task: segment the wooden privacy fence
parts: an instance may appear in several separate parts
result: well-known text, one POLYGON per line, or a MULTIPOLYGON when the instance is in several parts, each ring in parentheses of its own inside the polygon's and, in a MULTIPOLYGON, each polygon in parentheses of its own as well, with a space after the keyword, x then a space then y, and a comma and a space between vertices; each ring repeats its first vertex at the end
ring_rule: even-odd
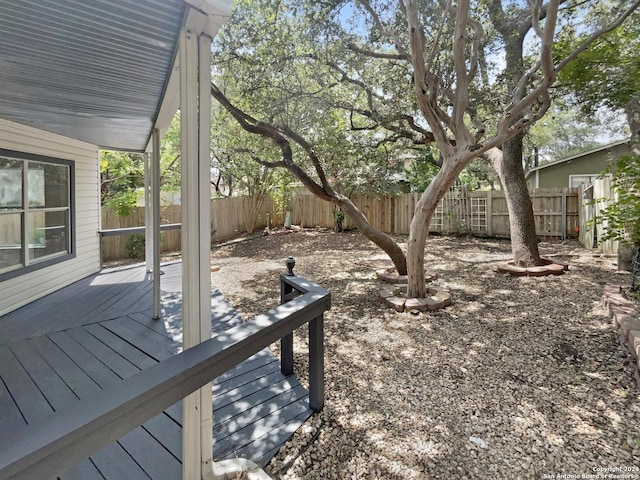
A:
MULTIPOLYGON (((245 225, 244 208, 245 197, 231 197, 233 198, 215 199, 211 201, 211 212, 212 242, 223 241, 234 237, 246 231, 245 225)), ((102 230, 105 230, 143 226, 145 218, 144 207, 136 207, 128 217, 120 217, 111 210, 102 208, 102 230)), ((116 260, 128 257, 125 247, 126 235, 120 236, 110 236, 102 239, 102 256, 104 261, 116 260)), ((284 221, 284 214, 277 215, 274 213, 271 199, 267 198, 259 213, 256 228, 263 229, 269 220, 273 226, 275 220, 281 226, 284 221)), ((173 252, 181 250, 181 230, 162 231, 161 242, 161 252, 173 252)), ((161 207, 161 224, 167 224, 181 223, 181 205, 169 205, 161 207)))
MULTIPOLYGON (((510 235, 508 210, 505 196, 502 192, 492 191, 478 191, 470 192, 463 189, 455 188, 448 192, 439 204, 430 224, 430 232, 467 234, 472 233, 490 236, 506 237, 510 235)), ((542 237, 555 237, 559 238, 576 237, 579 224, 579 202, 577 188, 538 189, 531 193, 537 234, 542 237)), ((388 233, 408 234, 415 206, 420 197, 420 193, 408 193, 395 196, 378 196, 354 195, 350 198, 362 211, 373 226, 388 233)), ((335 206, 310 194, 296 195, 292 202, 293 223, 305 227, 333 227, 335 206)), ((344 224, 345 228, 356 228, 347 215, 344 224)))
MULTIPOLYGON (((430 231, 443 233, 474 234, 501 237, 509 237, 509 219, 505 195, 500 191, 479 191, 469 192, 460 188, 452 188, 440 202, 430 225, 430 231)), ((580 226, 580 203, 577 189, 537 189, 531 194, 538 236, 564 238, 577 236, 577 231, 580 226)), ((373 226, 387 233, 407 234, 416 204, 420 197, 420 193, 408 193, 394 196, 354 195, 350 198, 362 211, 373 226)), ((211 200, 212 242, 224 241, 245 232, 244 196, 211 200)), ((286 209, 291 211, 293 224, 303 227, 333 227, 336 206, 305 192, 295 195, 286 209)), ((144 225, 144 207, 138 207, 130 216, 123 218, 106 209, 102 210, 102 230, 124 228, 144 225)), ((284 212, 275 212, 272 200, 268 197, 259 213, 255 229, 284 225, 284 212)), ((125 236, 103 238, 103 259, 107 261, 126 257, 125 236)), ((162 252, 180 251, 180 230, 173 230, 162 233, 162 252)), ((162 223, 180 223, 180 205, 172 205, 161 208, 162 223)), ((344 228, 356 228, 347 215, 343 224, 344 228)))
POLYGON ((579 241, 586 249, 591 249, 596 247, 605 254, 617 254, 619 242, 616 240, 609 240, 603 241, 602 238, 607 227, 607 222, 605 221, 594 226, 591 224, 596 216, 600 215, 602 211, 613 203, 617 201, 618 197, 612 185, 612 177, 607 176, 596 179, 590 184, 586 184, 581 186, 578 193, 581 200, 580 205, 580 230, 579 241))

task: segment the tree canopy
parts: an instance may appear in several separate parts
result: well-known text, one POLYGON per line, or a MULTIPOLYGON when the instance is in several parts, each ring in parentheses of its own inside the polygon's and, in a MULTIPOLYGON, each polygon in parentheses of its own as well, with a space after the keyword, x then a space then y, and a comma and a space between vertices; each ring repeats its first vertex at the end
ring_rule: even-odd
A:
POLYGON ((409 297, 424 294, 424 250, 429 220, 442 196, 470 162, 520 136, 546 113, 551 104, 550 89, 559 71, 603 33, 617 27, 639 3, 587 4, 552 0, 547 3, 533 2, 522 8, 495 0, 486 2, 463 0, 455 5, 442 1, 405 0, 397 3, 364 0, 327 2, 246 0, 238 2, 232 18, 224 27, 217 44, 212 94, 246 131, 260 135, 281 159, 262 164, 289 169, 312 193, 342 206, 348 206, 348 198, 340 193, 340 180, 351 172, 358 181, 384 167, 392 155, 435 143, 440 155, 430 157, 439 168, 417 204, 408 243, 409 297), (554 43, 560 33, 580 27, 588 36, 564 57, 554 58, 554 43), (518 49, 513 57, 522 63, 499 62, 499 54, 509 45, 522 49, 523 42, 510 43, 511 35, 530 36, 531 55, 525 58, 518 49), (582 15, 595 4, 610 11, 611 24, 581 27, 582 15))
MULTIPOLYGON (((128 216, 136 206, 139 198, 143 196, 144 180, 144 166, 142 154, 125 152, 109 151, 100 151, 101 197, 102 206, 113 209, 119 216, 128 216)), ((161 191, 168 192, 178 192, 180 188, 180 150, 179 113, 173 120, 168 130, 161 141, 160 147, 161 191)))

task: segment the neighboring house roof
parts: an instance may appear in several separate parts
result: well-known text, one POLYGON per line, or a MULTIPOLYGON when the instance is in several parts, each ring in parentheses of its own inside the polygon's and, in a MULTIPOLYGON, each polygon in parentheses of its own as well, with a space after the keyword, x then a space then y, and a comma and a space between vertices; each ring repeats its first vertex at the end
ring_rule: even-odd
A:
POLYGON ((0 0, 0 117, 110 149, 136 151, 145 151, 154 125, 166 128, 177 107, 177 81, 172 81, 179 33, 191 4, 201 11, 199 20, 212 36, 231 11, 231 0, 120 0, 98 1, 76 0, 0 0), (171 107, 163 108, 164 97, 170 99, 171 107))
POLYGON ((630 139, 627 139, 618 141, 592 149, 568 156, 561 159, 549 162, 529 169, 526 175, 528 178, 533 172, 551 167, 563 163, 567 162, 584 157, 588 155, 609 149, 622 145, 629 143, 630 139))

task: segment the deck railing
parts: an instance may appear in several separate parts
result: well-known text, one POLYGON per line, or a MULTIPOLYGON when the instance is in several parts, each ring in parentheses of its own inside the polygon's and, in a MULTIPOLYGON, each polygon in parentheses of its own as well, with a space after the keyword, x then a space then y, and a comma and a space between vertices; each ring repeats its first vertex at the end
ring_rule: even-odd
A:
MULTIPOLYGON (((204 342, 138 373, 109 388, 78 401, 54 413, 39 423, 26 426, 18 431, 4 432, 0 439, 0 480, 46 478, 54 477, 74 466, 230 369, 274 342, 292 335, 293 331, 306 323, 310 323, 310 373, 310 408, 319 411, 324 403, 322 316, 330 307, 330 292, 305 279, 294 275, 283 275, 281 291, 295 292, 299 296, 238 326, 229 329, 204 342)), ((283 364, 292 371, 292 348, 283 353, 283 364)))
MULTIPOLYGON (((100 238, 99 246, 100 250, 99 254, 100 262, 100 269, 103 269, 103 250, 102 239, 110 237, 137 234, 143 234, 147 231, 145 226, 140 226, 138 227, 131 227, 111 229, 98 230, 98 234, 100 238)), ((181 229, 182 225, 181 223, 175 223, 173 224, 161 224, 159 228, 161 232, 181 229)))
MULTIPOLYGON (((323 312, 318 316, 309 321, 309 403, 311 409, 316 412, 320 411, 324 404, 324 323, 323 312)), ((292 267, 289 274, 281 274, 281 306, 287 304, 302 295, 307 294, 318 286, 303 278, 292 274, 292 267)), ((281 338, 281 372, 285 375, 290 375, 294 373, 293 364, 293 329, 281 338)))

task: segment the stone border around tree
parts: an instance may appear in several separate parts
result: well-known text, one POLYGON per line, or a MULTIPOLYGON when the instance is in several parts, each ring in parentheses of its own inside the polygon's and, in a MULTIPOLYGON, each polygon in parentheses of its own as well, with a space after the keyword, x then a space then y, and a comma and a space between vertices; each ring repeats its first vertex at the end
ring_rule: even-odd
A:
POLYGON ((531 267, 520 267, 515 265, 513 261, 505 262, 497 264, 496 267, 497 271, 501 273, 507 273, 512 276, 530 276, 535 277, 553 275, 562 275, 564 272, 569 270, 569 264, 559 262, 546 258, 540 258, 544 265, 531 267))
POLYGON ((380 296, 384 304, 396 310, 397 312, 410 311, 422 312, 430 310, 437 310, 445 307, 451 304, 451 293, 445 288, 433 285, 428 285, 427 290, 428 296, 424 298, 406 298, 407 285, 399 285, 392 290, 386 289, 380 290, 380 296))
MULTIPOLYGON (((406 285, 408 282, 408 275, 398 275, 396 267, 391 267, 389 268, 376 270, 376 274, 379 279, 387 283, 393 284, 397 284, 406 285)), ((437 273, 431 270, 425 269, 425 281, 430 282, 437 279, 437 273)))
POLYGON ((621 345, 629 351, 635 360, 634 367, 634 374, 637 386, 640 388, 640 312, 634 302, 626 298, 623 294, 624 289, 628 288, 621 285, 609 284, 605 284, 603 289, 602 304, 605 311, 618 331, 618 339, 621 345))

